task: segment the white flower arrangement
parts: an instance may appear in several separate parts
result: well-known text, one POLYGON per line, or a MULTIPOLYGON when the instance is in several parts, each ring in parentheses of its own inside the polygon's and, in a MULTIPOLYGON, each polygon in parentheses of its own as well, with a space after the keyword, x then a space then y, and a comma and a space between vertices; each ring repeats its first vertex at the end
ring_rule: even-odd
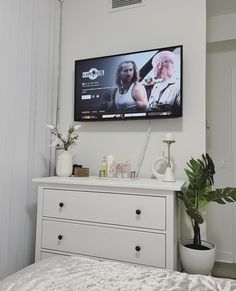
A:
POLYGON ((48 129, 49 128, 52 135, 52 141, 51 146, 55 146, 56 150, 63 150, 68 151, 69 146, 76 143, 78 139, 78 134, 77 132, 81 125, 71 125, 68 130, 67 135, 64 135, 58 131, 58 129, 53 125, 47 125, 48 129))

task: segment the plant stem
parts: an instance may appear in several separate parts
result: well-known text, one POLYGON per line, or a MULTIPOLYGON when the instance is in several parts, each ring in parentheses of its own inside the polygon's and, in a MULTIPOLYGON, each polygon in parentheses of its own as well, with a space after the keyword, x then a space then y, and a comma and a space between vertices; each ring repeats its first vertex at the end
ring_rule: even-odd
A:
POLYGON ((195 220, 194 223, 194 235, 193 244, 195 249, 199 249, 199 248, 201 245, 201 240, 200 229, 199 225, 195 220))

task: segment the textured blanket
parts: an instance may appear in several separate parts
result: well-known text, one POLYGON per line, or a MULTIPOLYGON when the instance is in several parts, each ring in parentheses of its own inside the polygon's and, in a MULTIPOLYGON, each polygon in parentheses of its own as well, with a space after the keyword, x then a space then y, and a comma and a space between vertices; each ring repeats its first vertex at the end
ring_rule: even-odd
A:
POLYGON ((214 278, 210 276, 197 275, 193 275, 150 267, 136 266, 124 263, 109 261, 103 261, 82 257, 71 257, 55 256, 41 261, 25 268, 1 281, 0 286, 1 291, 95 291, 111 291, 115 290, 128 291, 137 290, 148 291, 155 290, 162 291, 166 290, 193 291, 199 291, 236 290, 236 280, 214 278))

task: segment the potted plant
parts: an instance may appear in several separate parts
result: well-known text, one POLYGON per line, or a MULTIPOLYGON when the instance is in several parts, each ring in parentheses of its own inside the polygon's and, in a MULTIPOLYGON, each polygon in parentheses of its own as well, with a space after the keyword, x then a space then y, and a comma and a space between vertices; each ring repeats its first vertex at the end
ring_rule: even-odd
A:
POLYGON ((188 178, 188 184, 183 186, 180 192, 177 193, 179 199, 183 201, 186 208, 186 211, 191 220, 194 235, 192 239, 180 241, 180 258, 185 271, 192 273, 210 274, 215 261, 215 245, 201 239, 200 226, 198 226, 204 222, 203 216, 200 209, 205 206, 210 202, 216 202, 220 204, 224 204, 227 202, 232 202, 236 201, 236 188, 227 187, 222 189, 213 189, 215 169, 214 163, 208 154, 203 154, 201 159, 197 159, 191 158, 187 164, 188 168, 184 170, 188 178))
POLYGON ((68 150, 71 145, 76 144, 76 143, 78 139, 78 134, 77 132, 80 127, 80 125, 71 125, 68 130, 67 134, 63 134, 59 132, 56 126, 52 125, 47 125, 47 126, 50 130, 52 137, 52 141, 51 146, 55 146, 56 150, 61 150, 61 152, 57 157, 56 168, 56 172, 57 176, 66 177, 70 176, 72 173, 72 157, 68 150))

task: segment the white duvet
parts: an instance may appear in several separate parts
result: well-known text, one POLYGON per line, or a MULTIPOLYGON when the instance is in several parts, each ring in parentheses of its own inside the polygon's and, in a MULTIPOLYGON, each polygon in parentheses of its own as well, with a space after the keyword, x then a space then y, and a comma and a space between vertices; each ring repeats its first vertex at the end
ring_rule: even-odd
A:
POLYGON ((93 259, 81 257, 68 257, 56 256, 41 261, 25 268, 1 281, 0 286, 1 291, 94 291, 109 291, 118 290, 122 291, 143 290, 149 291, 154 290, 179 290, 183 291, 192 290, 198 291, 223 290, 236 290, 236 280, 218 279, 208 276, 196 275, 192 275, 155 268, 150 267, 136 266, 128 264, 110 261, 101 261, 93 259))

